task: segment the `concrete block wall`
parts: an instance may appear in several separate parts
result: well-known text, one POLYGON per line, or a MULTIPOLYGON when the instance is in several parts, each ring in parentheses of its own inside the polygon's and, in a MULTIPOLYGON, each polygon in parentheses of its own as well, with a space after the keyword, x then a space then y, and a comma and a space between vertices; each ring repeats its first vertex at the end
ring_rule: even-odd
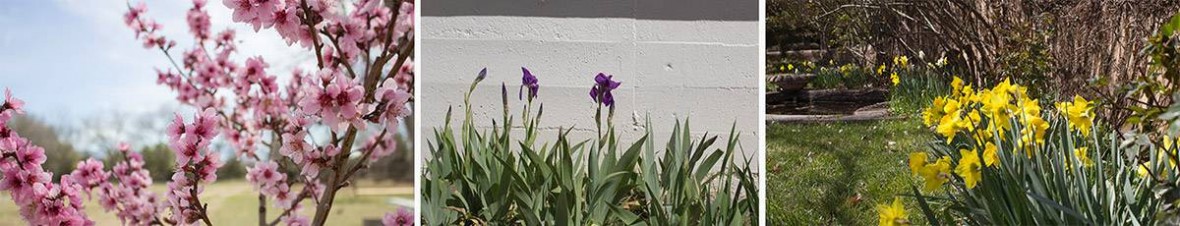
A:
MULTIPOLYGON (((481 68, 488 68, 488 76, 472 95, 473 111, 478 124, 489 128, 492 120, 501 121, 501 83, 507 84, 511 103, 510 111, 519 118, 523 102, 516 99, 521 77, 521 67, 527 67, 540 80, 539 102, 544 104, 542 142, 552 140, 558 128, 574 128, 573 136, 578 140, 594 137, 594 105, 588 94, 595 74, 602 72, 612 75, 623 84, 615 93, 617 104, 615 123, 622 142, 628 144, 643 135, 647 119, 650 118, 657 148, 666 143, 675 120, 689 118, 695 136, 699 137, 707 132, 724 140, 733 125, 741 135, 740 143, 746 157, 754 159, 759 147, 759 91, 758 0, 720 1, 691 0, 683 1, 661 0, 649 1, 633 0, 584 1, 562 0, 526 1, 441 0, 421 3, 420 49, 421 125, 428 141, 435 128, 442 126, 447 108, 454 106, 456 125, 461 118, 464 93, 481 68)), ((713 147, 724 148, 723 140, 713 147)))

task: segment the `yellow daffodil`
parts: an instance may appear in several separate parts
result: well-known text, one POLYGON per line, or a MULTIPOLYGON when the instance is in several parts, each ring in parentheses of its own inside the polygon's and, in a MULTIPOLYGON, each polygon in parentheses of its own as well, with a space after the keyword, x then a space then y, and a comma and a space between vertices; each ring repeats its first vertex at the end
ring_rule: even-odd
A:
POLYGON ((1087 147, 1082 147, 1078 148, 1075 148, 1074 153, 1074 154, 1078 159, 1084 166, 1089 167, 1093 166, 1093 161, 1088 157, 1087 152, 1087 147))
POLYGON ((896 72, 892 72, 890 76, 892 84, 895 86, 899 85, 900 81, 898 74, 896 72))
POLYGON ((949 156, 944 156, 934 163, 925 165, 918 173, 923 178, 924 182, 923 191, 930 192, 934 191, 940 187, 951 179, 950 168, 951 170, 951 160, 949 156))
POLYGON ((962 94, 963 98, 970 101, 971 102, 980 102, 979 96, 976 93, 973 89, 971 85, 964 85, 960 93, 962 94))
MULTIPOLYGON (((1026 150, 1027 154, 1031 156, 1032 146, 1024 146, 1028 144, 1044 144, 1044 137, 1049 126, 1047 122, 1041 117, 1041 108, 1037 100, 1030 99, 1026 96, 1023 96, 1017 103, 1020 115, 1019 119, 1024 124, 1024 128, 1021 131, 1022 137, 1020 145, 1026 150)), ((1019 88, 1015 88, 1018 90, 1023 90, 1019 88)), ((1023 91, 1018 91, 1019 93, 1023 93, 1023 91)))
POLYGON ((894 65, 895 65, 902 68, 908 68, 909 63, 908 61, 908 57, 906 56, 895 56, 894 61, 894 65))
POLYGON ((983 156, 984 154, 984 162, 986 166, 998 166, 999 161, 999 157, 997 151, 997 146, 991 142, 987 142, 985 145, 983 156))
POLYGON ((934 126, 942 118, 944 114, 942 110, 945 105, 945 98, 940 96, 935 98, 931 106, 927 107, 923 114, 923 121, 926 126, 934 126))
POLYGON ((1170 166, 1174 166, 1177 164, 1176 161, 1171 158, 1167 152, 1171 152, 1174 154, 1179 154, 1176 149, 1173 149, 1173 145, 1179 141, 1180 141, 1180 138, 1173 138, 1165 136, 1162 142, 1162 145, 1157 154, 1157 159, 1167 159, 1170 166))
POLYGON ((908 216, 902 203, 899 197, 895 197, 891 205, 886 205, 882 204, 876 205, 879 213, 879 225, 886 226, 909 225, 908 216))
POLYGON ((1041 108, 1038 100, 1033 100, 1026 97, 1018 99, 1017 106, 1022 114, 1022 119, 1027 119, 1031 117, 1040 117, 1041 108))
POLYGON ((982 179, 982 166, 977 151, 968 151, 961 148, 960 153, 962 156, 955 170, 956 174, 963 178, 964 182, 969 189, 974 188, 982 179))
POLYGON ((943 116, 936 127, 936 132, 944 136, 948 144, 952 141, 959 128, 960 122, 962 120, 960 116, 962 112, 958 111, 953 112, 943 116))
POLYGON ((999 92, 1003 93, 1012 94, 1012 85, 1009 79, 1005 78, 1003 81, 993 87, 993 92, 999 92))
POLYGON ((914 152, 909 154, 909 159, 908 164, 911 170, 914 174, 918 174, 923 168, 927 164, 927 160, 928 156, 926 152, 914 152))
MULTIPOLYGON (((994 122, 998 119, 991 119, 992 123, 988 123, 987 127, 983 130, 981 130, 980 135, 984 140, 989 140, 994 137, 998 134, 1002 134, 1006 131, 998 125, 999 124, 994 122)), ((1007 140, 1006 136, 1001 136, 998 137, 1002 142, 1007 140)))
POLYGON ((779 66, 780 71, 785 72, 786 70, 785 66, 780 65, 780 68, 779 66))
POLYGON ((1149 174, 1149 170, 1144 166, 1146 165, 1140 164, 1137 170, 1138 176, 1143 177, 1147 177, 1149 174))
POLYGON ((967 120, 961 121, 959 127, 967 130, 968 131, 972 132, 976 131, 976 126, 982 122, 982 117, 978 110, 979 109, 972 109, 967 115, 967 120))
POLYGON ((877 67, 876 72, 879 75, 883 75, 883 73, 885 69, 886 68, 884 64, 882 64, 877 67))
POLYGON ((1019 148, 1024 150, 1026 155, 1030 157, 1033 155, 1035 150, 1034 145, 1043 145, 1046 132, 1049 126, 1048 123, 1041 118, 1036 116, 1028 116, 1030 117, 1026 120, 1027 124, 1021 131, 1021 140, 1016 144, 1019 148))
POLYGON ((943 112, 947 114, 958 111, 962 105, 962 103, 957 100, 953 99, 947 99, 945 104, 943 106, 943 112))
POLYGON ((1044 144, 1044 138, 1047 132, 1049 126, 1047 122, 1038 116, 1039 117, 1030 117, 1028 121, 1028 125, 1024 128, 1031 131, 1024 131, 1024 133, 1030 134, 1034 135, 1035 141, 1038 144, 1044 144))
POLYGON ((951 160, 948 156, 944 156, 933 163, 927 162, 928 153, 922 152, 914 152, 909 155, 909 167, 914 174, 922 177, 924 181, 923 191, 931 192, 940 187, 951 179, 950 169, 951 167, 951 160))
POLYGON ((923 112, 922 114, 923 120, 924 125, 928 126, 934 126, 935 122, 936 124, 940 118, 941 119, 942 115, 941 111, 934 108, 926 108, 923 112))
POLYGON ((964 85, 964 81, 960 78, 956 76, 952 79, 951 85, 953 89, 952 94, 956 94, 960 93, 964 85))
POLYGON ((975 135, 977 140, 983 141, 987 141, 992 139, 994 136, 993 132, 992 125, 988 124, 989 125, 979 125, 984 127, 982 128, 984 129, 979 129, 975 130, 975 135))
POLYGON ((841 66, 840 65, 839 70, 840 72, 843 76, 848 77, 852 75, 852 73, 851 73, 855 66, 854 66, 851 64, 845 64, 841 66))
POLYGON ((981 108, 987 117, 991 119, 991 123, 998 125, 998 131, 1002 132, 1011 127, 1009 110, 1010 106, 1011 96, 1005 91, 995 90, 997 89, 989 90, 984 89, 977 94, 982 106, 981 108))
POLYGON ((1073 102, 1063 102, 1057 103, 1058 110, 1062 112, 1067 118, 1069 128, 1081 132, 1083 136, 1088 136, 1093 126, 1092 102, 1088 101, 1079 95, 1075 95, 1073 102))
POLYGON ((1159 160, 1167 159, 1169 166, 1174 166, 1178 163, 1167 153, 1170 152, 1174 155, 1179 154, 1176 149, 1173 149, 1173 144, 1176 142, 1171 138, 1165 137, 1162 143, 1162 148, 1158 150, 1156 159, 1159 160))
POLYGON ((794 70, 795 66, 794 68, 793 64, 788 64, 787 66, 787 70, 794 70))

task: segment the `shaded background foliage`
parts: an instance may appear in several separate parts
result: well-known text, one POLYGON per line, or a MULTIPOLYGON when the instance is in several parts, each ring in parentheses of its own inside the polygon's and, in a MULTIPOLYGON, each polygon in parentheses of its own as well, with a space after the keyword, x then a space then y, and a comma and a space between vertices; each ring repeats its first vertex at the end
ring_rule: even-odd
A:
POLYGON ((62 139, 58 128, 55 128, 46 123, 41 119, 35 117, 24 115, 19 115, 8 122, 9 127, 26 138, 31 142, 45 148, 46 162, 41 166, 47 171, 53 173, 53 180, 57 181, 62 174, 67 174, 74 170, 76 163, 84 159, 83 155, 76 151, 73 145, 62 139))
POLYGON ((943 54, 963 77, 974 84, 989 84, 1007 76, 1022 84, 1029 85, 1033 94, 1052 99, 1080 94, 1089 98, 1101 97, 1115 109, 1105 115, 1118 126, 1132 113, 1120 107, 1134 104, 1119 96, 1122 91, 1119 85, 1135 78, 1148 75, 1148 59, 1140 51, 1147 44, 1146 40, 1163 22, 1180 9, 1180 1, 1133 1, 1129 0, 1093 1, 1045 0, 1039 1, 936 0, 926 1, 864 0, 768 0, 767 5, 767 42, 769 51, 811 49, 824 50, 822 56, 792 56, 788 57, 858 62, 864 65, 876 65, 887 62, 895 55, 908 55, 916 63, 930 63, 943 54), (924 52, 926 57, 914 57, 924 52))

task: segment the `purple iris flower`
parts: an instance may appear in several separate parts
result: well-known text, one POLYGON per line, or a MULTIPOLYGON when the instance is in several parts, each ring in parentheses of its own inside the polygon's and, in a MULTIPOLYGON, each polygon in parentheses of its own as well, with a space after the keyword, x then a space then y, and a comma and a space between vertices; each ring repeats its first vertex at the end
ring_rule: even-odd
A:
POLYGON ((618 88, 622 83, 617 81, 612 80, 613 75, 607 75, 603 73, 598 73, 595 78, 595 84, 590 91, 590 97, 596 102, 609 107, 614 107, 614 99, 611 91, 618 88))
POLYGON ((518 93, 518 99, 523 100, 523 89, 527 87, 528 94, 529 100, 536 98, 539 90, 538 80, 526 67, 522 67, 523 76, 522 77, 522 85, 518 93))

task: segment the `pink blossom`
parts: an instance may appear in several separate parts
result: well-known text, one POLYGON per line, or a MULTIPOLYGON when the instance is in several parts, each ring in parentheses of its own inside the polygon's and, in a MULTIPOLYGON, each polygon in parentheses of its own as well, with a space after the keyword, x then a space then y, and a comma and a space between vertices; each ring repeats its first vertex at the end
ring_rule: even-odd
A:
POLYGON ((317 16, 322 17, 328 12, 333 10, 336 5, 331 3, 334 3, 327 0, 307 0, 306 2, 307 4, 317 16))
POLYGON ((105 183, 107 178, 109 177, 108 173, 103 171, 103 163, 93 159, 89 159, 78 163, 75 169, 71 174, 72 178, 78 183, 88 192, 93 188, 105 183))
POLYGON ((162 203, 158 203, 156 197, 148 188, 152 183, 150 172, 142 168, 144 164, 142 156, 136 152, 125 151, 125 158, 114 166, 111 174, 121 182, 116 185, 105 183, 98 187, 99 203, 107 212, 115 211, 116 215, 125 225, 142 225, 149 224, 157 216, 162 203))
POLYGON ((248 169, 247 180, 253 183, 260 188, 273 185, 281 180, 285 180, 285 175, 279 172, 277 163, 273 161, 258 162, 253 168, 248 169))
POLYGON ((407 59, 405 65, 404 63, 398 72, 393 78, 399 88, 403 90, 411 90, 413 87, 414 77, 413 72, 414 64, 412 59, 407 59))
POLYGON ((364 20, 351 17, 341 16, 337 16, 334 20, 327 25, 327 31, 334 36, 336 36, 339 46, 338 50, 345 62, 351 62, 362 49, 358 45, 366 42, 374 36, 376 36, 364 28, 364 20))
POLYGON ((339 71, 328 68, 321 71, 320 76, 325 81, 329 83, 324 86, 308 86, 305 91, 310 94, 301 100, 299 105, 309 114, 314 114, 321 117, 327 126, 336 132, 343 132, 345 127, 351 123, 353 126, 364 126, 359 122, 360 112, 359 104, 364 92, 358 82, 345 76, 339 74, 339 71))
POLYGON ((386 213, 382 220, 383 225, 388 226, 410 226, 414 225, 414 217, 413 213, 405 208, 400 208, 396 215, 393 213, 386 213))
MULTIPOLYGON (((0 180, 0 191, 11 191, 13 196, 19 196, 24 194, 21 191, 31 188, 32 184, 38 181, 28 179, 39 179, 35 177, 31 177, 30 172, 24 171, 18 168, 7 168, 9 169, 4 169, 0 172, 3 176, 0 180)), ((13 199, 20 200, 19 198, 15 198, 13 199)))
POLYGON ((269 66, 260 56, 256 56, 247 59, 243 68, 239 68, 238 75, 235 80, 234 87, 234 92, 240 96, 248 96, 248 92, 253 84, 257 84, 264 85, 262 88, 266 89, 270 87, 266 87, 263 83, 273 79, 273 77, 266 75, 265 68, 269 66))
MULTIPOLYGON (((338 55, 336 50, 330 46, 324 46, 321 51, 323 56, 319 59, 323 62, 324 65, 336 65, 337 61, 342 57, 338 56, 338 55)), ((328 67, 324 69, 331 68, 334 70, 336 69, 332 67, 328 67)))
POLYGON ((273 26, 280 36, 284 38, 288 45, 298 43, 305 47, 310 47, 312 43, 312 37, 306 26, 302 24, 297 14, 299 6, 296 4, 287 3, 285 7, 275 10, 272 15, 274 19, 273 26))
POLYGON ((223 4, 224 4, 233 11, 233 21, 248 23, 253 26, 255 31, 259 30, 263 27, 270 27, 274 19, 272 14, 278 6, 280 0, 223 0, 223 4))
POLYGON ((329 145, 325 147, 324 147, 323 151, 325 155, 329 157, 333 157, 341 153, 341 149, 338 147, 334 145, 329 145))
POLYGON ((134 27, 133 25, 137 23, 141 15, 147 11, 147 7, 145 2, 138 2, 134 7, 129 8, 128 12, 124 14, 124 24, 130 27, 134 27))
POLYGON ((43 148, 26 144, 16 150, 15 154, 16 154, 17 161, 22 167, 27 169, 34 168, 40 168, 40 165, 44 163, 46 159, 43 148))
POLYGON ((192 70, 196 73, 205 74, 200 76, 216 77, 220 69, 216 64, 210 64, 210 58, 204 50, 203 48, 194 48, 185 52, 183 56, 184 56, 182 61, 185 69, 192 70))
POLYGON ((198 168, 194 172, 198 179, 203 182, 212 182, 216 181, 217 177, 216 171, 223 165, 221 159, 219 155, 211 154, 206 154, 202 160, 196 163, 195 167, 198 168))
POLYGON ((367 160, 371 163, 376 161, 384 157, 388 156, 392 154, 398 149, 396 139, 391 135, 387 135, 383 137, 379 135, 373 136, 368 140, 366 142, 365 147, 371 148, 372 152, 367 160))
POLYGON ((415 21, 415 7, 413 3, 409 2, 403 2, 399 8, 399 11, 397 19, 397 23, 394 28, 395 35, 398 37, 404 35, 406 39, 413 39, 413 33, 409 31, 413 28, 415 21))
POLYGON ((220 49, 228 50, 228 52, 232 52, 235 48, 236 49, 234 41, 235 37, 235 31, 231 29, 226 29, 219 33, 218 33, 217 37, 215 41, 215 48, 220 49))
POLYGON ((120 152, 124 152, 124 153, 130 150, 130 146, 128 143, 124 142, 120 142, 118 145, 118 149, 120 152))
POLYGON ((5 103, 1 109, 9 109, 13 110, 16 114, 23 114, 23 110, 24 103, 22 100, 14 98, 12 94, 11 90, 6 88, 5 91, 5 103))
POLYGON ((211 140, 216 134, 217 127, 220 122, 220 118, 214 110, 210 109, 206 109, 194 118, 193 126, 187 127, 187 131, 188 135, 199 136, 203 140, 211 140))
POLYGON ((206 149, 210 141, 216 134, 221 118, 211 109, 207 109, 195 115, 192 124, 185 124, 178 114, 168 128, 169 142, 176 153, 178 170, 172 175, 172 181, 168 183, 168 206, 173 212, 171 220, 186 224, 195 223, 202 214, 203 207, 197 207, 198 199, 194 194, 202 193, 202 188, 196 184, 203 182, 210 183, 216 180, 216 170, 221 166, 220 157, 214 153, 209 153, 206 149))
MULTIPOLYGON (((202 157, 206 155, 203 150, 208 146, 213 137, 216 133, 220 119, 212 109, 208 109, 195 116, 192 124, 185 124, 182 118, 177 114, 174 118, 173 122, 168 126, 167 131, 170 146, 176 153, 176 162, 178 166, 182 166, 187 165, 190 160, 203 160, 202 157)), ((209 161, 207 157, 203 159, 209 161)))
POLYGON ((311 149, 310 145, 303 138, 307 136, 306 131, 300 130, 294 133, 283 133, 282 135, 283 145, 280 149, 280 154, 290 157, 294 159, 302 159, 302 153, 307 150, 311 149))
POLYGON ((394 79, 386 79, 381 88, 376 91, 378 100, 383 104, 382 115, 381 115, 389 127, 396 127, 401 118, 408 116, 412 113, 406 106, 406 104, 412 95, 405 90, 401 89, 394 79))
POLYGON ((245 64, 246 66, 241 72, 240 76, 251 82, 260 82, 265 74, 265 68, 270 66, 262 58, 261 56, 256 56, 247 59, 245 64))
POLYGON ((274 199, 277 207, 284 208, 291 208, 296 195, 292 193, 289 186, 285 183, 281 183, 276 187, 276 191, 271 195, 274 199))
POLYGON ((235 156, 240 156, 244 155, 249 156, 255 156, 254 149, 256 140, 255 133, 250 132, 248 128, 247 131, 238 131, 228 127, 224 129, 224 134, 226 135, 226 139, 230 142, 236 151, 235 156))
POLYGON ((284 222, 289 226, 308 226, 312 223, 310 219, 309 219, 305 216, 295 215, 293 212, 291 215, 285 216, 282 219, 283 223, 284 222))
POLYGON ((189 11, 186 18, 190 31, 198 41, 203 41, 209 38, 210 32, 210 19, 208 13, 201 9, 205 5, 205 0, 194 0, 194 6, 189 11))

